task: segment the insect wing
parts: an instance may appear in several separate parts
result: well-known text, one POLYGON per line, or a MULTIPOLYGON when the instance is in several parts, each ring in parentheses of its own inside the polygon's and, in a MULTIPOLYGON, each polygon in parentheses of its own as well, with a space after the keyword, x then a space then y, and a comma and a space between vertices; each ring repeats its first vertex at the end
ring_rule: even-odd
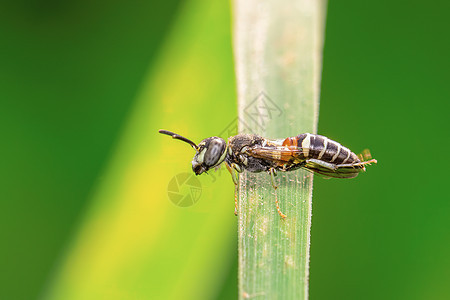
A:
POLYGON ((339 167, 336 169, 331 169, 317 163, 311 161, 307 161, 305 165, 302 167, 308 170, 314 172, 326 177, 341 178, 353 178, 357 176, 361 170, 360 168, 350 167, 339 167))
POLYGON ((286 164, 289 165, 299 164, 303 162, 306 163, 300 167, 304 168, 304 169, 321 175, 326 178, 354 178, 361 172, 361 168, 357 166, 337 166, 337 168, 331 168, 317 162, 305 159, 302 148, 297 147, 293 148, 276 146, 276 147, 259 146, 248 149, 247 153, 252 156, 258 158, 265 159, 277 162, 281 166, 286 164))
POLYGON ((270 160, 277 162, 281 164, 292 163, 299 163, 306 160, 305 159, 302 154, 302 149, 297 147, 295 149, 291 149, 287 147, 277 147, 257 146, 259 147, 254 147, 247 150, 247 154, 253 157, 270 160))

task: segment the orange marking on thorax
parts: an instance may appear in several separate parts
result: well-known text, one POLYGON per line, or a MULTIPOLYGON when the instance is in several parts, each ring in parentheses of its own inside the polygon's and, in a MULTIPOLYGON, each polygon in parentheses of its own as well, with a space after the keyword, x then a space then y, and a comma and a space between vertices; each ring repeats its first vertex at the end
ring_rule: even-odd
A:
MULTIPOLYGON (((298 146, 298 142, 296 137, 288 137, 283 141, 282 146, 286 147, 289 149, 297 150, 298 146)), ((286 151, 281 154, 281 160, 284 161, 288 161, 293 157, 295 153, 291 151, 286 151)))
POLYGON ((282 145, 290 148, 291 147, 297 147, 298 145, 297 141, 298 142, 296 137, 289 137, 284 140, 282 145))

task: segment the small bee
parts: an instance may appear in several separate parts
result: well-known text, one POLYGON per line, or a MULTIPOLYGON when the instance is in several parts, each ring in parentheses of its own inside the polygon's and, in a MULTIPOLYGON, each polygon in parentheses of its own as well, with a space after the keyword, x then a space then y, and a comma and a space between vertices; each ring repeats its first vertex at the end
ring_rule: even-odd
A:
MULTIPOLYGON (((325 177, 344 178, 355 178, 360 172, 365 171, 365 166, 378 161, 372 159, 368 150, 358 156, 349 149, 334 141, 324 136, 306 133, 284 139, 273 140, 264 138, 253 134, 239 134, 228 139, 228 144, 224 139, 215 136, 204 139, 197 145, 187 138, 166 130, 159 130, 159 133, 171 136, 175 139, 183 141, 189 144, 195 149, 196 153, 192 161, 192 168, 195 174, 199 175, 217 166, 224 162, 232 177, 237 192, 238 182, 238 177, 236 173, 240 173, 244 170, 255 173, 264 171, 270 174, 273 186, 276 190, 274 177, 278 171, 286 172, 302 168, 320 174, 325 177)), ((278 213, 283 218, 287 217, 280 210, 277 199, 275 200, 278 213)), ((235 193, 235 214, 237 214, 237 193, 235 193)))

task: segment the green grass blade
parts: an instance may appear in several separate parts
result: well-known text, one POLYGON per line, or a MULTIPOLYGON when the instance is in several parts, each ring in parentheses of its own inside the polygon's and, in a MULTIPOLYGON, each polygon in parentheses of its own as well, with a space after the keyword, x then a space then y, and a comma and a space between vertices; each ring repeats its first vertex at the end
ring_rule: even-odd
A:
MULTIPOLYGON (((255 133, 270 138, 284 138, 306 132, 316 133, 317 128, 319 93, 323 37, 324 3, 319 1, 278 1, 234 0, 234 46, 238 86, 238 103, 240 126, 240 131, 255 133)), ((239 204, 239 299, 306 299, 308 294, 309 254, 311 215, 311 204, 313 175, 300 170, 277 175, 276 180, 278 185, 277 194, 281 209, 288 217, 282 221, 276 210, 275 193, 268 174, 242 173, 240 179, 239 204)))

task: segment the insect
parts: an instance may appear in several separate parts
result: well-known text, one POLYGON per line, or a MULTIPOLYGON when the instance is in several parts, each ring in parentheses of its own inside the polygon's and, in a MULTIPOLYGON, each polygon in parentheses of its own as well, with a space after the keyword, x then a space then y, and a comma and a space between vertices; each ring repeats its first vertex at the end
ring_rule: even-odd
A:
MULTIPOLYGON (((192 141, 178 134, 165 130, 159 130, 159 133, 167 135, 190 144, 194 148, 196 153, 192 161, 192 168, 195 174, 199 175, 219 165, 224 162, 232 177, 235 187, 235 214, 237 214, 237 198, 238 174, 246 170, 250 172, 268 172, 271 177, 273 188, 277 188, 274 177, 278 171, 286 172, 302 168, 320 174, 325 177, 342 178, 355 178, 360 172, 365 171, 365 166, 376 162, 367 150, 358 156, 346 147, 324 136, 309 133, 305 133, 283 139, 268 139, 252 134, 240 134, 230 137, 226 143, 222 138, 215 136, 204 139, 197 145, 192 141)), ((283 218, 287 217, 281 211, 276 198, 277 213, 283 218)))

